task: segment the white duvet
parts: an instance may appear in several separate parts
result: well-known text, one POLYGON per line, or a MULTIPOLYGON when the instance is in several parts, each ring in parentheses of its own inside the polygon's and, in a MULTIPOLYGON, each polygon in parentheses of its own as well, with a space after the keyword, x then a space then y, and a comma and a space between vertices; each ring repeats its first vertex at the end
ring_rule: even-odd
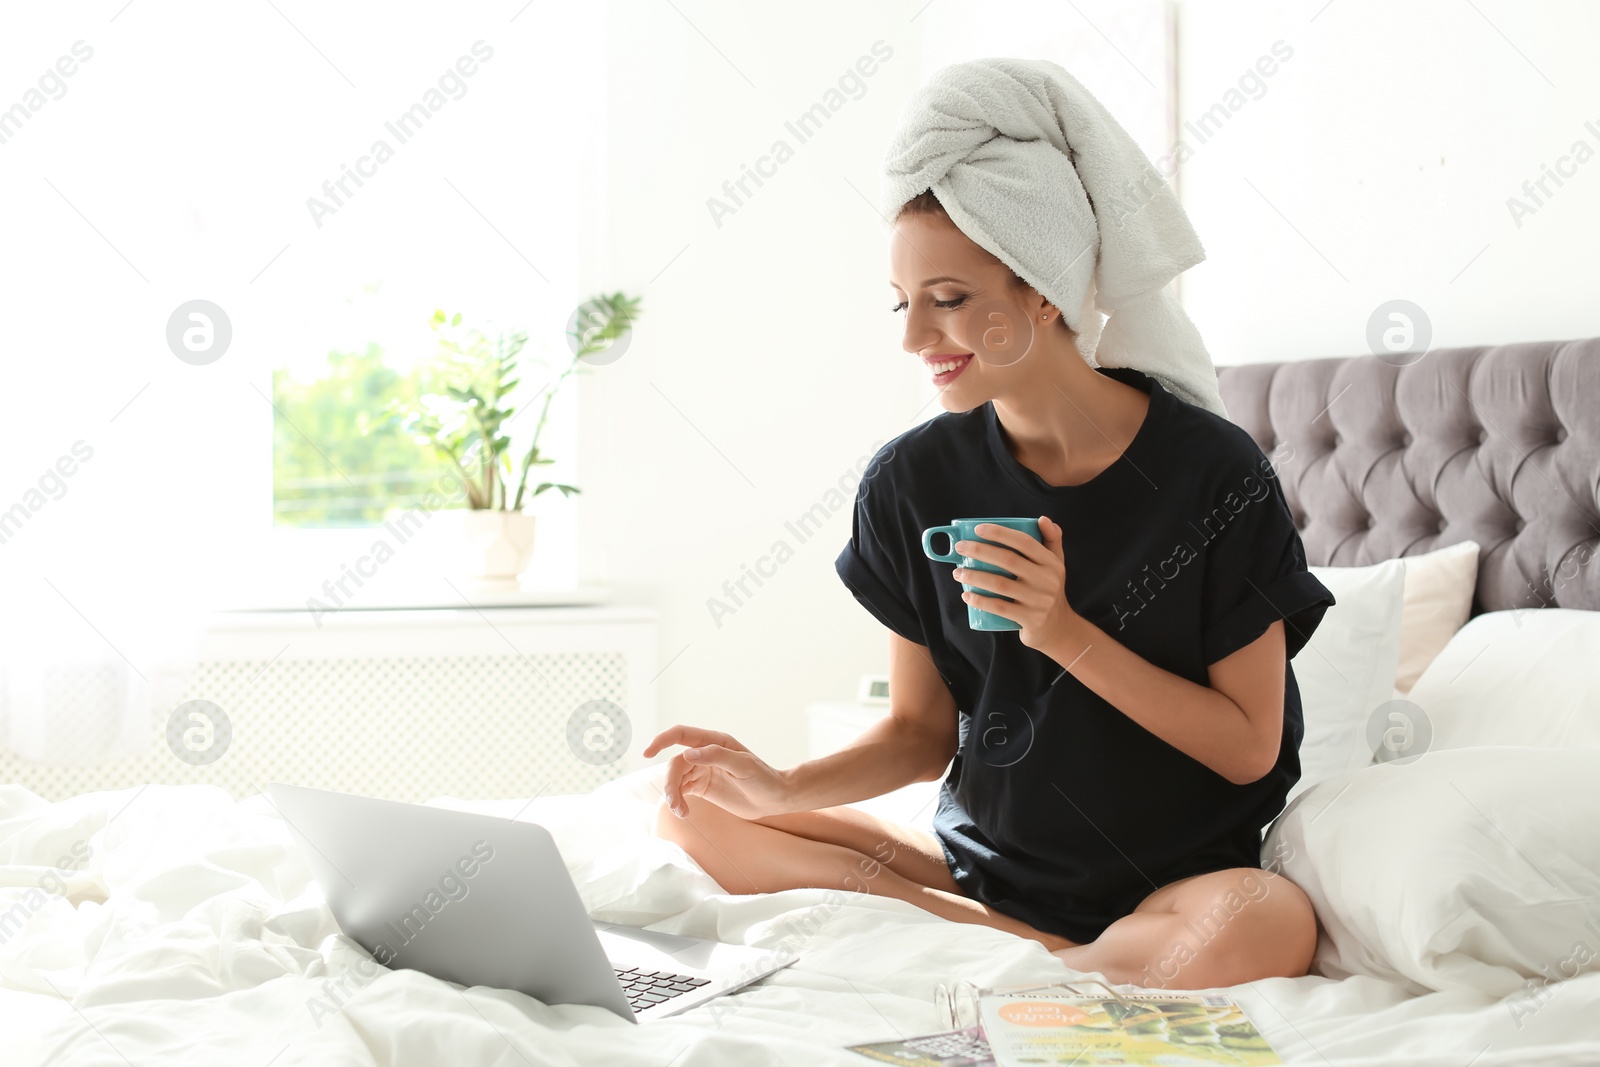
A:
MULTIPOLYGON (((229 1065, 652 1064, 867 1064, 841 1046, 938 1030, 932 997, 937 981, 961 976, 985 985, 1033 984, 1076 977, 1037 944, 984 928, 946 922, 902 902, 821 888, 754 897, 726 896, 677 849, 648 835, 653 792, 646 770, 586 795, 522 801, 438 803, 538 821, 552 830, 594 916, 795 952, 797 962, 745 991, 660 1022, 634 1026, 596 1008, 545 1005, 514 991, 456 987, 412 971, 387 971, 341 936, 278 816, 260 795, 239 803, 211 786, 163 787, 88 794, 52 805, 15 785, 0 789, 0 1061, 9 1064, 229 1065)), ((1286 1061, 1335 1067, 1387 1063, 1489 1067, 1501 1064, 1600 1064, 1600 973, 1548 986, 1536 1005, 1465 989, 1420 995, 1376 977, 1273 979, 1231 989, 1286 1061)))

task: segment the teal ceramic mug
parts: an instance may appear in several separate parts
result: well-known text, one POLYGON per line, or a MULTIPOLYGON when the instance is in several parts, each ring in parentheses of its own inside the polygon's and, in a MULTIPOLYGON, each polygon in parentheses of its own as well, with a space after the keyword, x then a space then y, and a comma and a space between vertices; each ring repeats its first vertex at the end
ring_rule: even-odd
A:
MULTIPOLYGON (((1001 543, 976 534, 978 524, 991 523, 1022 531, 1042 543, 1042 538, 1037 518, 1008 517, 956 518, 950 525, 930 528, 922 532, 922 548, 928 557, 936 561, 958 564, 967 569, 997 573, 1008 578, 1016 578, 1014 574, 990 563, 955 553, 953 546, 959 540, 996 544, 1001 543), (932 540, 942 534, 949 538, 950 550, 942 555, 934 551, 932 540)), ((993 631, 1015 631, 1021 628, 1019 623, 968 604, 969 627, 976 630, 993 631)), ((981 589, 964 582, 963 589, 987 596, 999 596, 990 590, 981 589)))

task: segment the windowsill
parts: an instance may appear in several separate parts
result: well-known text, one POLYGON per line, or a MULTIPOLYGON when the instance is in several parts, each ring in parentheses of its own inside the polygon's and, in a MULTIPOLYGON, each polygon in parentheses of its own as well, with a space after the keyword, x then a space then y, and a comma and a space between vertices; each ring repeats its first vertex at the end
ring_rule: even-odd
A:
POLYGON ((433 522, 403 540, 387 527, 320 530, 275 529, 238 547, 235 566, 213 579, 209 610, 222 613, 291 612, 326 615, 333 612, 574 606, 605 605, 613 596, 602 575, 579 576, 570 516, 561 516, 561 521, 542 524, 528 569, 515 581, 485 582, 463 576, 462 542, 449 528, 433 522))
MULTIPOLYGON (((658 623, 659 611, 646 605, 510 605, 470 608, 459 606, 389 608, 339 611, 329 616, 314 616, 304 611, 272 610, 217 612, 206 618, 203 658, 230 658, 233 638, 269 632, 285 635, 301 657, 311 654, 316 646, 301 640, 340 639, 391 631, 424 628, 439 632, 454 631, 493 632, 495 643, 503 643, 511 635, 531 627, 561 631, 567 638, 581 640, 581 632, 587 628, 658 623)), ((519 646, 515 641, 504 650, 515 655, 519 646)), ((441 646, 432 650, 438 654, 446 650, 441 646)))
POLYGON ((318 598, 313 604, 303 595, 296 597, 286 590, 280 596, 266 590, 243 592, 215 605, 213 610, 224 613, 301 612, 336 611, 340 612, 602 605, 611 602, 611 589, 600 585, 499 584, 475 583, 468 579, 440 577, 433 581, 420 580, 366 590, 360 598, 337 606, 318 598))

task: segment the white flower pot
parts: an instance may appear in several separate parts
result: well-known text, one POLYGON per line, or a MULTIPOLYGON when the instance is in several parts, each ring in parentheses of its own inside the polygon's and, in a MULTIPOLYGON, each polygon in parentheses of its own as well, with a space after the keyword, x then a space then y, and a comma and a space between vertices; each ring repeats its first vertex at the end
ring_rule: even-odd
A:
POLYGON ((452 516, 459 534, 458 571, 466 577, 480 581, 511 583, 529 566, 534 545, 535 516, 531 513, 491 510, 453 509, 445 514, 452 516))

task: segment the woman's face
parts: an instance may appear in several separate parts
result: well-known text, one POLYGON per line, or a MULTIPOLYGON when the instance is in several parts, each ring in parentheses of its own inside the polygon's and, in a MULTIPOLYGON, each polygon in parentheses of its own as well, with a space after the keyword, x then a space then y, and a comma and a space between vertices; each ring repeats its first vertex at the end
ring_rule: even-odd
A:
POLYGON ((921 359, 931 380, 939 389, 942 406, 951 411, 967 411, 997 396, 1013 395, 1031 385, 1043 386, 1041 359, 1025 359, 1036 348, 1048 349, 1062 338, 1072 338, 1056 321, 1055 309, 1029 286, 1016 284, 1009 268, 962 233, 946 216, 938 213, 900 216, 890 242, 890 283, 896 312, 905 314, 903 348, 921 359))

